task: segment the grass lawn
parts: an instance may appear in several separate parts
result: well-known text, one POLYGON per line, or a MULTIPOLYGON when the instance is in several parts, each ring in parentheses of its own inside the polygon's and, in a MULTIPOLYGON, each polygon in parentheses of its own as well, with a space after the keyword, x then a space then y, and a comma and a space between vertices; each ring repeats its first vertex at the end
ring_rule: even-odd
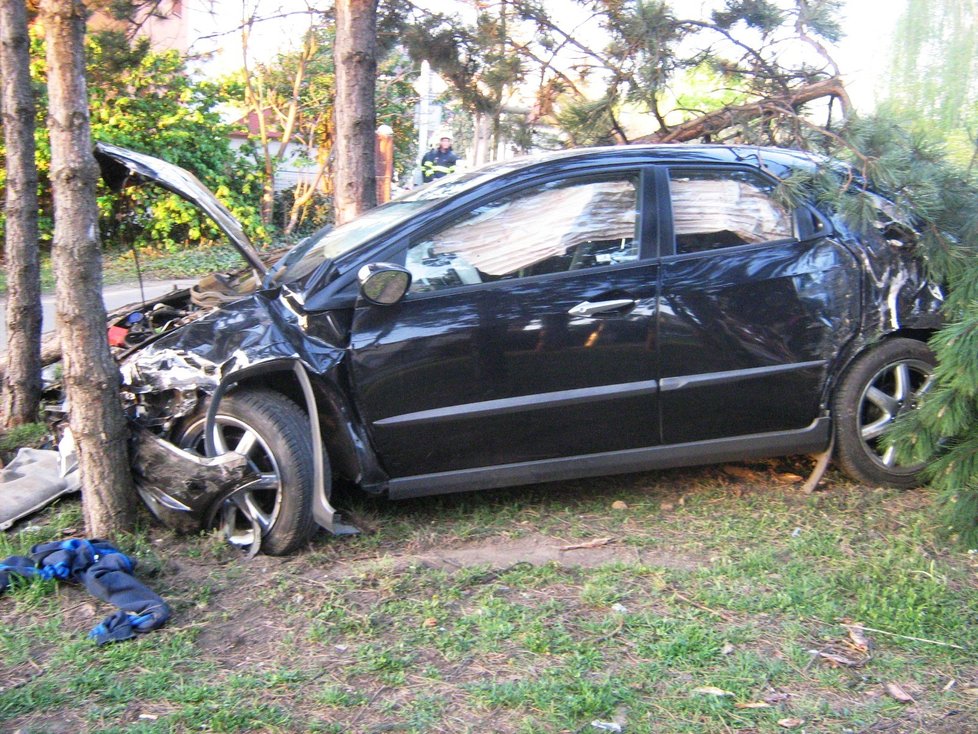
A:
MULTIPOLYGON (((817 493, 805 496, 785 473, 805 474, 806 466, 788 464, 670 471, 397 503, 342 498, 362 535, 335 539, 321 532, 306 551, 286 559, 242 557, 213 536, 180 538, 152 524, 120 544, 139 559, 141 576, 175 608, 167 628, 136 640, 96 649, 84 634, 112 610, 79 589, 42 581, 22 584, 0 599, 0 730, 30 732, 541 732, 659 733, 799 732, 978 733, 978 556, 947 546, 933 526, 932 497, 926 489, 904 493, 854 485, 832 473, 817 493)), ((0 558, 37 542, 81 532, 78 502, 68 501, 0 539, 0 558)))
MULTIPOLYGON (((191 247, 186 250, 172 253, 142 253, 138 264, 145 280, 176 278, 190 278, 218 272, 241 270, 246 264, 239 253, 230 246, 191 247)), ((103 278, 106 285, 136 282, 138 275, 134 256, 131 251, 105 253, 103 257, 103 278)), ((55 285, 49 254, 43 253, 41 263, 41 285, 44 292, 53 292, 55 285)), ((0 268, 0 297, 7 292, 6 271, 0 268)))

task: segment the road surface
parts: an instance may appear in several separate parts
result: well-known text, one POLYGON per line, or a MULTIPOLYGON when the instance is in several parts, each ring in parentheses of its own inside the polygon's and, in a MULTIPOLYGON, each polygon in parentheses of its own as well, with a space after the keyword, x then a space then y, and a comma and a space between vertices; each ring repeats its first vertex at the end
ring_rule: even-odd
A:
MULTIPOLYGON (((108 311, 133 303, 139 303, 143 298, 138 284, 107 286, 103 292, 106 309, 108 311)), ((197 279, 174 279, 163 281, 144 281, 143 291, 147 300, 154 299, 174 289, 186 288, 196 283, 197 279)), ((46 333, 54 329, 55 321, 55 298, 53 293, 42 295, 42 331, 46 333)), ((6 328, 6 302, 5 298, 0 301, 0 351, 5 350, 7 341, 6 328)))

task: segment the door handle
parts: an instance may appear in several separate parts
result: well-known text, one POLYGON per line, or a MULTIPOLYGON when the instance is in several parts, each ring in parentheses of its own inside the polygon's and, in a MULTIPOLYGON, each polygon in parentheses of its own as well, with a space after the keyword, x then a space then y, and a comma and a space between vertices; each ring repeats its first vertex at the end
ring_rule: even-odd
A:
POLYGON ((585 301, 569 309, 568 314, 576 316, 592 316, 621 310, 636 305, 636 300, 626 298, 595 302, 585 301))

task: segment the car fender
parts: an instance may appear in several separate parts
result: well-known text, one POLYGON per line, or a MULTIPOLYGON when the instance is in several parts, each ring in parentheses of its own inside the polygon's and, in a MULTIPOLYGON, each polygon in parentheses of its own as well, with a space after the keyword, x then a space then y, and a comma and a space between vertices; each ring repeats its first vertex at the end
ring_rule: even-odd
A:
POLYGON ((859 235, 849 230, 837 217, 833 224, 843 237, 839 239, 857 259, 863 273, 863 287, 861 324, 854 338, 841 348, 822 397, 823 403, 827 408, 833 391, 841 378, 858 357, 884 340, 897 337, 907 337, 925 341, 943 324, 941 312, 944 298, 940 285, 929 279, 924 265, 914 247, 885 239, 874 229, 859 235))
MULTIPOLYGON (((289 373, 291 390, 279 390, 300 404, 307 412, 313 437, 316 496, 314 510, 317 522, 332 532, 348 532, 329 503, 325 472, 324 439, 337 450, 342 467, 358 478, 370 478, 372 484, 380 482, 376 459, 363 433, 354 420, 355 413, 342 397, 342 391, 330 382, 339 376, 347 350, 301 334, 301 317, 280 300, 262 293, 235 302, 169 333, 129 356, 122 365, 123 391, 135 396, 167 396, 160 404, 153 406, 160 414, 148 416, 158 422, 171 422, 193 412, 203 399, 208 401, 205 436, 208 453, 214 453, 213 438, 214 420, 223 397, 232 388, 254 382, 267 387, 270 373, 289 373), (319 416, 327 416, 339 435, 323 437, 319 416)), ((152 411, 143 403, 135 402, 144 415, 152 411)))

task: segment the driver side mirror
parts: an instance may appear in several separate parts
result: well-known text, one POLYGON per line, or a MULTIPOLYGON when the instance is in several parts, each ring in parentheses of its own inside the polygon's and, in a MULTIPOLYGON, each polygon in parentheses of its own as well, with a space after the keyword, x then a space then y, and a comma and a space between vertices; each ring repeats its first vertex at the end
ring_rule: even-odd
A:
POLYGON ((390 263, 372 263, 362 267, 357 274, 361 295, 368 301, 376 305, 387 306, 397 304, 404 296, 410 287, 412 280, 412 275, 407 269, 399 265, 390 263))

